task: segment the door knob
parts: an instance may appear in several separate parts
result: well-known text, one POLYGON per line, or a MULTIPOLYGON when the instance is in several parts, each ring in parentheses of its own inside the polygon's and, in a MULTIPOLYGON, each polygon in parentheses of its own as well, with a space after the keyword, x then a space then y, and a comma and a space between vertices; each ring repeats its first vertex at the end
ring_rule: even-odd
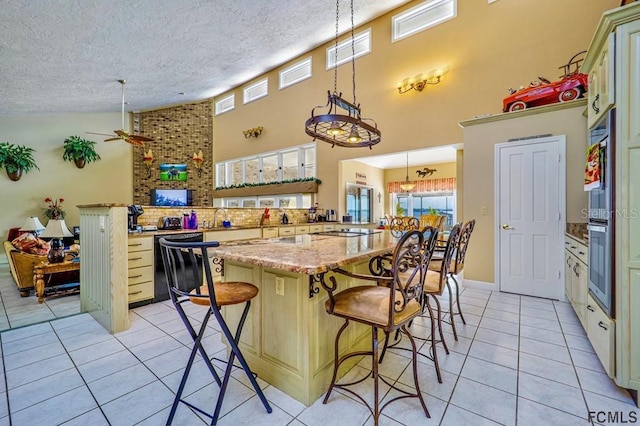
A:
POLYGON ((503 224, 502 227, 503 230, 510 230, 515 229, 507 224, 503 224))

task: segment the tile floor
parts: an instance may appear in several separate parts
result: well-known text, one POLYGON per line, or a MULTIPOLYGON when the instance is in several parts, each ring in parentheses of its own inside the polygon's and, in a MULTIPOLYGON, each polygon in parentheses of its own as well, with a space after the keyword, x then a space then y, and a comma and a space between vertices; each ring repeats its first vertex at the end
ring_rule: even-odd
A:
MULTIPOLYGON (((421 357, 418 379, 432 418, 426 419, 414 399, 397 402, 388 406, 380 423, 384 425, 588 425, 588 410, 619 412, 618 421, 640 413, 625 390, 616 387, 603 371, 571 307, 565 303, 466 288, 460 296, 468 325, 459 327, 460 338, 456 343, 449 332, 446 336, 452 353, 439 353, 444 383, 438 385, 432 363, 421 357)), ((191 343, 171 303, 164 302, 131 310, 131 329, 111 336, 86 313, 0 333, 4 389, 0 397, 0 425, 164 425, 191 343)), ((235 372, 223 405, 219 425, 372 425, 373 421, 367 408, 336 390, 325 405, 319 400, 308 408, 264 382, 259 381, 274 411, 268 415, 239 372, 235 372)), ((218 389, 201 360, 196 362, 185 392, 192 404, 212 406, 218 389)), ((397 351, 387 354, 380 372, 400 386, 412 384, 407 352, 397 351)), ((203 343, 209 353, 223 356, 225 348, 215 325, 211 324, 203 343)), ((186 406, 180 405, 174 425, 200 425, 206 423, 186 406)), ((201 307, 192 306, 188 313, 196 323, 203 313, 201 307)), ((411 326, 417 336, 426 331, 425 322, 411 326)), ((361 374, 366 371, 359 365, 348 374, 361 374)))
POLYGON ((11 276, 8 264, 0 264, 0 331, 11 329, 80 313, 80 303, 79 294, 56 297, 46 297, 44 304, 38 304, 36 297, 32 290, 29 297, 21 297, 19 292, 11 276))

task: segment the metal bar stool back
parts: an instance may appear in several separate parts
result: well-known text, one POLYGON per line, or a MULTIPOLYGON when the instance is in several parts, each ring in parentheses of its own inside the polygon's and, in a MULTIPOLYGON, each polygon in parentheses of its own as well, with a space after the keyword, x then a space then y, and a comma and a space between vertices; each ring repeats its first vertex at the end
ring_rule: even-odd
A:
POLYGON ((421 303, 424 278, 428 271, 428 265, 422 248, 424 244, 424 236, 421 231, 414 230, 405 233, 397 243, 390 261, 391 274, 373 275, 358 274, 341 269, 337 269, 321 276, 321 284, 330 295, 325 305, 327 313, 346 319, 344 323, 337 333, 335 340, 334 370, 331 384, 323 401, 326 404, 334 388, 339 388, 353 395, 365 404, 372 413, 375 425, 378 424, 380 414, 387 405, 396 400, 406 398, 418 398, 426 417, 430 416, 420 391, 417 368, 417 351, 415 342, 407 327, 411 320, 422 313, 421 303), (412 348, 412 364, 415 392, 408 391, 395 386, 378 373, 378 330, 383 331, 386 336, 400 328, 409 338, 412 348), (356 351, 340 355, 340 337, 351 321, 371 326, 371 351, 356 351), (348 383, 337 383, 339 369, 341 364, 353 356, 372 355, 371 372, 364 377, 348 383), (373 408, 359 395, 349 387, 362 382, 371 376, 374 380, 374 397, 373 408), (376 285, 358 285, 334 294, 337 287, 337 281, 332 273, 344 275, 354 279, 373 281, 376 285), (381 407, 379 395, 379 379, 400 392, 400 396, 388 400, 381 407))
MULTIPOLYGON (((455 297, 457 312, 453 311, 453 293, 450 282, 447 280, 446 285, 449 293, 450 309, 450 321, 453 323, 455 315, 459 315, 463 323, 466 324, 461 308, 460 301, 460 285, 455 276, 463 271, 466 254, 471 235, 475 226, 475 218, 463 224, 461 228, 460 233, 454 255, 450 263, 447 278, 451 278, 455 284, 455 297)), ((429 269, 436 272, 440 272, 442 267, 442 259, 435 259, 430 265, 429 269)), ((452 326, 456 340, 457 340, 457 332, 454 323, 452 326)))
POLYGON ((242 282, 222 282, 214 283, 207 249, 219 246, 219 242, 174 242, 163 238, 159 240, 171 300, 194 342, 184 373, 174 399, 167 423, 171 424, 180 402, 209 417, 212 425, 216 425, 236 358, 268 413, 273 411, 265 397, 238 346, 243 325, 250 308, 251 301, 258 293, 258 289, 253 284, 242 282), (220 389, 213 414, 207 412, 181 398, 197 352, 200 354, 220 389), (207 323, 213 314, 230 348, 229 358, 222 379, 217 374, 209 356, 202 345, 202 339, 207 328, 207 323), (235 333, 230 330, 221 313, 221 306, 245 303, 245 305, 235 333), (209 307, 202 321, 199 331, 196 333, 183 307, 187 302, 209 307))

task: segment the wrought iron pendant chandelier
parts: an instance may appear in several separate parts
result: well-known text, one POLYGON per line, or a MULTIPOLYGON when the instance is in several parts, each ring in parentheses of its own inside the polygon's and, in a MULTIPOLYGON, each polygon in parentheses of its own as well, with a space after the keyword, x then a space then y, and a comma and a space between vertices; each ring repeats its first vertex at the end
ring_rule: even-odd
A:
POLYGON ((351 50, 353 103, 349 102, 342 98, 342 93, 337 92, 338 43, 339 5, 339 0, 336 0, 336 30, 334 60, 334 88, 333 93, 328 91, 328 103, 324 106, 317 106, 312 109, 311 117, 305 122, 305 133, 314 138, 330 143, 332 147, 336 145, 344 147, 371 147, 381 141, 381 133, 373 119, 362 118, 360 106, 356 100, 355 59, 354 23, 353 0, 350 1, 351 11, 351 50), (316 115, 316 108, 329 108, 325 114, 316 115))

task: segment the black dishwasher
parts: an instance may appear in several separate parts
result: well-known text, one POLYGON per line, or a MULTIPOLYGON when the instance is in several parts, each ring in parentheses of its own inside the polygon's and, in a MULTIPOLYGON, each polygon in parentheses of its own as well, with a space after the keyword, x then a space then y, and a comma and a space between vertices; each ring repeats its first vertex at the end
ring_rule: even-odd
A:
MULTIPOLYGON (((154 249, 155 265, 154 288, 154 296, 153 303, 170 299, 169 298, 169 293, 160 246, 159 241, 161 238, 165 238, 170 241, 174 241, 183 243, 190 242, 203 242, 203 233, 199 232, 194 232, 192 233, 179 233, 158 235, 154 236, 154 249)), ((190 283, 187 287, 191 290, 200 286, 202 283, 190 283)), ((184 257, 185 265, 192 265, 189 256, 185 253, 184 257)), ((198 261, 201 261, 198 256, 198 261)))

